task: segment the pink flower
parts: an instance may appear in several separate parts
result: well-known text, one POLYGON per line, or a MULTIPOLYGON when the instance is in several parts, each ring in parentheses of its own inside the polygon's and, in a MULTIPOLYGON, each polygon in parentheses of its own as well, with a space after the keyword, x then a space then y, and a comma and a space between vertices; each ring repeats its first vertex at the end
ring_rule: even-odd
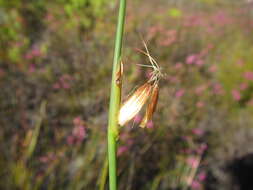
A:
POLYGON ((48 13, 45 18, 45 20, 50 21, 54 20, 53 19, 53 15, 49 13, 48 13))
POLYGON ((246 83, 241 83, 240 86, 240 90, 244 90, 248 88, 248 84, 246 83))
POLYGON ((177 91, 175 95, 178 99, 179 98, 184 95, 185 91, 184 89, 181 89, 177 91))
POLYGON ((126 146, 120 146, 117 151, 117 156, 120 156, 127 151, 128 151, 128 147, 126 146))
POLYGON ((198 15, 191 15, 193 16, 188 16, 187 19, 186 18, 183 25, 187 27, 192 27, 196 26, 201 25, 203 21, 201 17, 198 15))
MULTIPOLYGON (((215 47, 214 46, 213 44, 209 44, 205 47, 207 48, 205 48, 199 53, 199 57, 203 57, 207 55, 209 51, 210 50, 215 47)), ((206 26, 208 27, 209 30, 209 28, 212 29, 214 28, 210 26, 206 26)))
POLYGON ((62 87, 65 89, 69 89, 70 88, 70 84, 66 82, 62 82, 62 87))
POLYGON ((41 156, 40 158, 39 156, 39 161, 43 163, 47 163, 48 161, 49 160, 47 156, 41 156))
POLYGON ((198 181, 194 180, 191 185, 192 188, 195 189, 200 189, 201 185, 198 181))
POLYGON ((197 95, 201 95, 206 89, 207 88, 206 85, 200 85, 202 86, 198 86, 195 90, 195 92, 197 95))
POLYGON ((165 37, 159 40, 159 44, 163 46, 168 46, 175 42, 176 40, 176 30, 169 30, 165 32, 165 37))
POLYGON ((203 103, 205 102, 199 101, 196 103, 196 107, 200 108, 204 107, 205 104, 203 103))
POLYGON ((69 81, 73 79, 69 74, 65 74, 61 76, 60 79, 61 81, 66 80, 68 80, 69 81))
POLYGON ((196 151, 197 153, 201 155, 208 147, 206 143, 204 143, 200 145, 196 151))
POLYGON ((164 46, 168 46, 175 42, 176 40, 176 38, 168 38, 164 39, 160 39, 158 43, 160 44, 158 45, 164 46))
POLYGON ((197 168, 199 165, 199 161, 201 161, 197 158, 192 156, 193 157, 189 157, 187 160, 187 163, 193 168, 197 168))
POLYGON ((73 124, 76 126, 82 125, 83 121, 80 116, 78 116, 73 119, 73 124))
POLYGON ((85 139, 87 135, 85 125, 84 127, 84 122, 81 118, 80 116, 73 118, 74 129, 73 127, 71 134, 67 137, 67 143, 70 145, 77 144, 75 143, 79 144, 85 139))
POLYGON ((224 12, 221 11, 219 12, 215 15, 214 15, 212 19, 214 20, 212 21, 218 24, 223 26, 231 23, 232 21, 232 19, 224 12))
POLYGON ((192 139, 188 136, 182 136, 182 138, 181 136, 182 140, 187 142, 191 140, 192 139))
POLYGON ((209 50, 214 48, 214 45, 210 43, 207 45, 207 49, 209 50))
POLYGON ((30 64, 29 69, 29 71, 30 73, 35 72, 35 65, 34 64, 30 64))
POLYGON ((169 76, 167 79, 172 83, 176 83, 180 81, 179 80, 177 77, 173 76, 169 76))
POLYGON ((37 56, 41 56, 42 55, 41 51, 38 47, 34 47, 31 53, 32 53, 32 56, 36 57, 37 56))
POLYGON ((253 72, 249 71, 248 71, 244 73, 244 78, 248 80, 253 80, 253 72))
MULTIPOLYGON (((206 28, 207 32, 213 34, 211 33, 215 33, 215 29, 213 26, 209 25, 207 25, 206 28)), ((217 35, 218 33, 219 32, 216 33, 217 35)))
POLYGON ((196 128, 192 130, 193 134, 198 135, 196 136, 201 136, 205 133, 204 132, 203 130, 199 128, 196 128))
POLYGON ((245 63, 241 60, 239 60, 235 63, 239 66, 242 67, 244 64, 245 63))
POLYGON ((204 63, 204 61, 200 59, 198 60, 197 60, 195 64, 199 66, 202 66, 204 63))
POLYGON ((60 88, 60 84, 58 82, 54 84, 53 85, 54 90, 55 89, 59 89, 60 88))
POLYGON ((68 136, 67 139, 67 144, 69 145, 73 145, 75 140, 73 136, 68 136))
POLYGON ((223 92, 222 85, 218 83, 215 83, 213 87, 213 93, 218 95, 223 94, 223 92))
POLYGON ((234 100, 239 101, 241 99, 241 95, 239 91, 235 89, 233 90, 231 91, 233 92, 231 92, 234 99, 234 100))
POLYGON ((73 80, 73 79, 70 75, 66 74, 62 75, 59 79, 57 83, 57 85, 55 85, 56 90, 57 89, 61 88, 68 89, 71 87, 71 80, 73 80))
POLYGON ((28 60, 33 58, 33 55, 32 54, 28 52, 25 56, 25 59, 29 59, 28 60))
POLYGON ((178 70, 182 68, 183 67, 182 63, 176 63, 174 67, 174 68, 178 70))
POLYGON ((47 163, 54 160, 56 157, 52 152, 48 153, 47 155, 39 157, 39 161, 43 163, 47 163))
POLYGON ((148 35, 147 39, 151 39, 156 35, 158 35, 156 34, 164 30, 162 27, 163 26, 157 25, 154 26, 149 28, 148 31, 148 35))
POLYGON ((153 122, 151 121, 150 120, 147 124, 147 128, 153 128, 154 126, 153 122))
POLYGON ((196 61, 197 57, 195 54, 191 54, 193 55, 189 55, 186 59, 186 64, 192 64, 196 61))
POLYGON ((141 114, 137 114, 134 118, 134 122, 136 123, 140 123, 142 119, 143 118, 139 115, 141 114))
POLYGON ((83 126, 78 126, 74 128, 72 132, 72 136, 79 142, 82 142, 86 136, 86 134, 85 127, 83 126))
POLYGON ((211 65, 213 66, 209 67, 208 71, 209 69, 209 72, 213 73, 217 71, 217 66, 215 65, 211 65))
POLYGON ((207 176, 206 177, 206 172, 203 171, 198 174, 198 178, 200 181, 204 181, 205 180, 207 176))
POLYGON ((20 47, 24 45, 24 44, 21 40, 20 42, 16 42, 12 45, 15 47, 20 47))

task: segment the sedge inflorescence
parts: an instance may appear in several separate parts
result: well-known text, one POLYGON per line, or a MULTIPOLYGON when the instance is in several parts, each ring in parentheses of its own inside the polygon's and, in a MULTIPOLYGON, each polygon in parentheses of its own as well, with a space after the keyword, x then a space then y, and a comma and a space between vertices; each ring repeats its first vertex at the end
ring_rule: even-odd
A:
POLYGON ((155 111, 158 99, 159 93, 159 87, 158 85, 159 81, 163 76, 161 69, 158 64, 155 60, 150 54, 146 44, 143 40, 143 42, 146 52, 139 50, 140 51, 147 56, 151 65, 146 65, 138 64, 141 66, 151 68, 153 69, 149 78, 148 81, 139 87, 137 89, 123 104, 119 112, 119 117, 118 119, 119 125, 123 126, 124 125, 131 120, 136 116, 148 100, 149 102, 146 109, 145 115, 140 124, 140 127, 144 128, 147 124, 152 118, 153 114, 155 111))

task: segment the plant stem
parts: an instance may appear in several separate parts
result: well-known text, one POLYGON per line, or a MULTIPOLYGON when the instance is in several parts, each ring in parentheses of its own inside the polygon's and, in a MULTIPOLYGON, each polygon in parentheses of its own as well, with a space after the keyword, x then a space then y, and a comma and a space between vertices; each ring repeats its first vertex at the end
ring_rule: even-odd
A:
POLYGON ((103 166, 99 181, 99 190, 105 190, 105 186, 107 178, 108 172, 108 160, 107 156, 106 156, 103 166))
POLYGON ((120 108, 121 94, 121 79, 120 60, 122 43, 122 39, 124 27, 125 14, 126 4, 126 0, 120 0, 118 20, 117 27, 114 53, 113 66, 111 86, 110 103, 109 113, 108 132, 108 150, 109 172, 109 184, 110 190, 117 190, 117 173, 116 152, 117 148, 118 130, 118 113, 120 108))
POLYGON ((26 160, 30 159, 30 158, 34 152, 34 151, 36 147, 40 132, 41 125, 46 113, 46 106, 47 102, 45 100, 41 103, 39 113, 39 116, 36 122, 35 123, 35 128, 33 130, 31 139, 25 155, 26 160))

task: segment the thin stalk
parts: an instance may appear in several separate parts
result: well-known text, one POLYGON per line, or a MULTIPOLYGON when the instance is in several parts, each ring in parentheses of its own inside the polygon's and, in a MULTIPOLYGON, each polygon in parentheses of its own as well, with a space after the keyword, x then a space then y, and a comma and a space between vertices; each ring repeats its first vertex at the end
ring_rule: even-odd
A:
POLYGON ((107 178, 108 172, 108 159, 106 156, 106 158, 103 165, 102 171, 100 177, 99 182, 98 186, 99 184, 99 190, 105 190, 105 186, 107 178))
POLYGON ((27 160, 30 159, 30 158, 34 152, 36 147, 40 132, 41 125, 46 113, 46 106, 47 102, 45 101, 44 100, 41 104, 39 112, 39 115, 37 120, 35 124, 35 128, 33 130, 31 139, 25 155, 25 157, 27 160))
POLYGON ((113 62, 112 79, 111 84, 110 105, 109 110, 108 133, 108 150, 109 172, 109 184, 110 190, 117 190, 117 165, 116 154, 117 150, 118 128, 118 115, 120 107, 121 95, 121 71, 120 60, 122 43, 122 39, 124 28, 125 13, 126 5, 126 0, 120 0, 118 20, 117 27, 115 43, 114 56, 113 62))

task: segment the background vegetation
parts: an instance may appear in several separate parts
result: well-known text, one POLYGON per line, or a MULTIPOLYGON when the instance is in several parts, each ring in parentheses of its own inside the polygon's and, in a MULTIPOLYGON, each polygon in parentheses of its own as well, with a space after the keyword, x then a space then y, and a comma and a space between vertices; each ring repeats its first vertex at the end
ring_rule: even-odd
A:
MULTIPOLYGON (((119 190, 163 190, 180 188, 205 189, 242 189, 242 183, 234 174, 238 169, 235 164, 244 156, 252 153, 253 130, 252 125, 253 99, 253 40, 252 36, 253 22, 252 1, 214 0, 160 0, 152 1, 137 0, 128 2, 123 52, 124 69, 123 92, 123 100, 138 85, 142 84, 149 75, 149 70, 135 65, 148 63, 146 57, 137 52, 136 48, 143 49, 140 34, 147 41, 151 52, 168 76, 160 82, 160 96, 153 123, 149 123, 148 128, 144 130, 138 127, 142 114, 138 115, 133 122, 121 129, 118 149, 119 169, 119 190)), ((112 57, 117 14, 117 1, 109 0, 29 0, 0 0, 0 83, 1 87, 0 100, 0 189, 20 189, 24 190, 49 189, 107 189, 106 150, 106 136, 112 57)))

